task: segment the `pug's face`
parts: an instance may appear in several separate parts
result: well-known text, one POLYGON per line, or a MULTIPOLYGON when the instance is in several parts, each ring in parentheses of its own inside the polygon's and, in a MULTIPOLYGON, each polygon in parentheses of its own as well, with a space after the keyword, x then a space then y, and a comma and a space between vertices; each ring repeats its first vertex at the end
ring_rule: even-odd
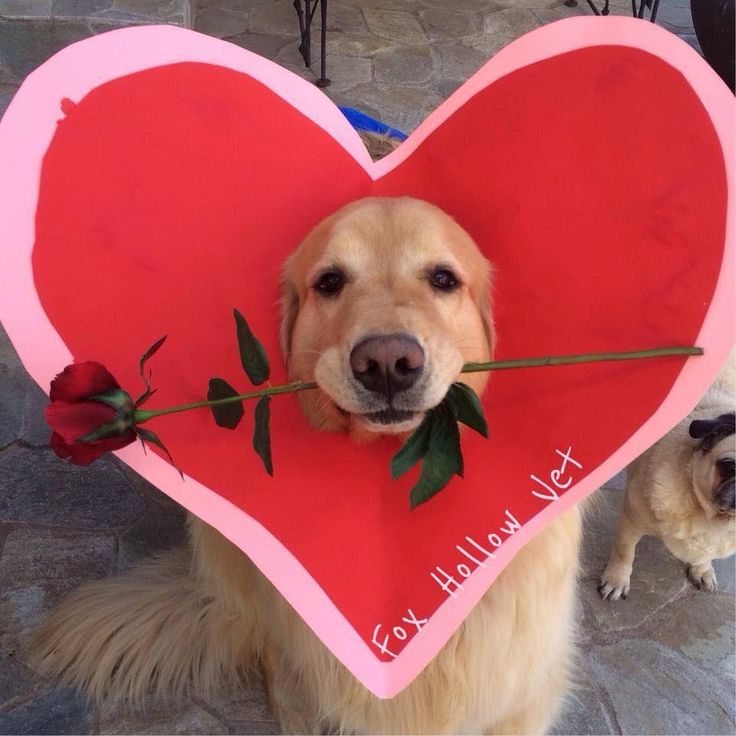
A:
POLYGON ((733 519, 736 515, 735 463, 736 459, 736 436, 734 432, 734 413, 729 413, 711 420, 699 420, 691 423, 689 435, 701 441, 694 451, 693 466, 693 478, 695 491, 701 505, 712 518, 717 516, 733 519))

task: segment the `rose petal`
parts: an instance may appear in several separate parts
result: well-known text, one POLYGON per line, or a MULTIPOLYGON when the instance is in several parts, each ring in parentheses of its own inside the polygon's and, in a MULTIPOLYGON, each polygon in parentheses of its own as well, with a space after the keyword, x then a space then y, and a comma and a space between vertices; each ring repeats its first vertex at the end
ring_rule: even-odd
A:
POLYGON ((46 408, 46 420, 53 431, 59 435, 67 443, 75 443, 77 440, 116 418, 116 411, 108 405, 98 402, 71 403, 64 401, 54 401, 46 408))
POLYGON ((92 443, 68 443, 57 433, 52 434, 50 445, 53 451, 61 458, 78 465, 88 465, 106 453, 123 447, 135 441, 137 435, 131 430, 124 435, 92 443))
POLYGON ((120 387, 116 380, 102 364, 92 361, 77 363, 68 366, 51 382, 50 393, 51 402, 58 400, 72 402, 85 400, 91 396, 103 393, 120 387))

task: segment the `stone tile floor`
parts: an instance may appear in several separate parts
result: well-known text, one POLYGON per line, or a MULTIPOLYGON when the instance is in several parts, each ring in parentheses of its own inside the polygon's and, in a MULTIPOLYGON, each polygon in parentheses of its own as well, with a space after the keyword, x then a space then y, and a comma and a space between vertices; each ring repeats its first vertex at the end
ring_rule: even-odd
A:
MULTIPOLYGON (((175 706, 150 703, 144 714, 88 706, 71 691, 54 689, 34 676, 24 664, 23 637, 65 594, 82 581, 121 572, 140 559, 184 540, 182 511, 113 458, 84 469, 59 464, 48 448, 48 434, 42 419, 44 395, 23 370, 5 334, 0 329, 0 734, 134 733, 149 734, 279 733, 259 687, 209 700, 194 698, 175 706)), ((595 584, 610 547, 623 481, 619 475, 601 488, 587 518, 580 597, 582 659, 578 687, 555 731, 559 734, 734 734, 734 559, 716 565, 722 590, 713 594, 699 593, 686 581, 682 567, 652 538, 640 544, 630 599, 612 604, 599 600, 595 584)), ((559 18, 591 12, 582 0, 572 9, 557 0, 330 0, 328 35, 328 95, 337 103, 355 106, 408 132, 501 47, 526 31, 559 18)), ((302 65, 297 49, 296 17, 289 0, 181 0, 0 0, 0 113, 26 75, 60 47, 86 36, 124 25, 157 22, 180 24, 225 39, 275 60, 309 80, 317 77, 302 65)), ((696 47, 687 0, 662 0, 659 22, 696 47)), ((629 13, 629 0, 611 0, 612 13, 629 13)))

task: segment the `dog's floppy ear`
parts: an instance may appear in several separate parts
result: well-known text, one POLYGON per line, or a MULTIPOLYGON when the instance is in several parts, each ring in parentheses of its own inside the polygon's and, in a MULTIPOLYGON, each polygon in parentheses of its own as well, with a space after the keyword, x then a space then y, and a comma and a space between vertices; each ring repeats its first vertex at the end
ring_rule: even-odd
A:
POLYGON ((299 308, 299 301, 297 292, 291 278, 289 265, 288 262, 283 272, 282 285, 281 308, 280 343, 282 353, 288 364, 292 335, 299 308))
POLYGON ((481 316, 485 334, 487 340, 491 358, 492 360, 495 349, 496 334, 492 308, 494 272, 493 266, 487 261, 484 262, 486 266, 484 276, 481 282, 481 286, 476 297, 476 304, 481 316))
POLYGON ((736 433, 736 412, 731 412, 710 420, 696 420, 692 422, 689 427, 689 433, 692 438, 701 440, 700 447, 704 453, 710 451, 722 438, 730 435, 736 433))

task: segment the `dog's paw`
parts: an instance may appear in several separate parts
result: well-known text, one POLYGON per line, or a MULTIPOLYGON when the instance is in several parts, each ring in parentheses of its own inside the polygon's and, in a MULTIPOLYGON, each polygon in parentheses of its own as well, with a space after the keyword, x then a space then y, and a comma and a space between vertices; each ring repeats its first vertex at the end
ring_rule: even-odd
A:
POLYGON ((717 580, 715 572, 711 564, 702 564, 700 565, 692 565, 688 567, 688 576, 693 584, 700 590, 705 590, 709 592, 714 592, 717 588, 717 580))
POLYGON ((608 565, 601 576, 598 587, 598 591, 603 599, 613 601, 627 598, 630 588, 630 571, 628 574, 610 565, 608 565))

